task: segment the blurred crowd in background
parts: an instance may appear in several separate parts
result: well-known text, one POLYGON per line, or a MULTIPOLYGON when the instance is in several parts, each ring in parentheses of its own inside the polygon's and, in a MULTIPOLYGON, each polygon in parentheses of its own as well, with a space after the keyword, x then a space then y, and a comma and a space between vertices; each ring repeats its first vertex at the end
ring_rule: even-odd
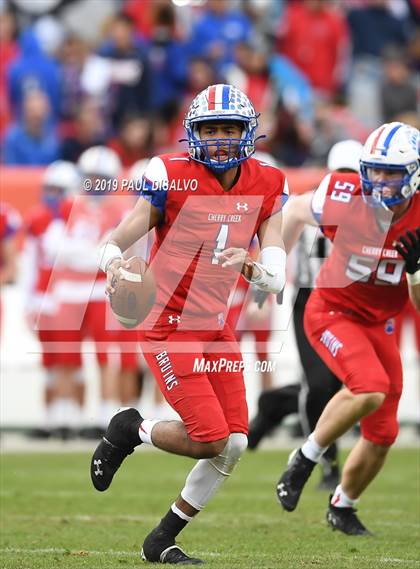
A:
MULTIPOLYGON (((209 85, 222 82, 234 84, 247 94, 261 114, 258 150, 279 166, 339 168, 326 161, 331 147, 339 141, 364 142, 369 132, 385 121, 401 120, 419 128, 420 77, 420 0, 0 0, 0 160, 3 165, 17 167, 20 176, 27 166, 44 167, 42 174, 29 171, 30 183, 39 187, 39 203, 27 208, 28 195, 13 203, 19 192, 10 183, 8 204, 0 204, 0 285, 16 282, 14 302, 23 308, 18 335, 31 330, 39 340, 39 365, 43 366, 43 413, 32 436, 71 438, 77 432, 88 438, 100 437, 118 405, 136 406, 147 370, 137 352, 136 333, 114 325, 110 329, 104 275, 97 270, 97 250, 100 242, 134 204, 135 196, 102 195, 101 201, 90 194, 81 195, 84 180, 117 182, 123 172, 132 180, 140 181, 146 164, 151 155, 180 150, 179 140, 186 137, 181 123, 194 96, 209 85), (87 338, 93 341, 99 373, 99 401, 95 413, 86 416, 85 382, 92 380, 80 348, 87 338)), ((257 310, 247 287, 239 289, 231 304, 232 323, 244 316, 243 330, 250 331, 252 322, 257 323, 255 334, 256 353, 261 361, 268 361, 272 305, 266 302, 266 311, 257 310)), ((157 388, 153 395, 154 417, 165 417, 169 410, 157 388)), ((262 372, 259 383, 264 390, 274 386, 273 374, 262 372)), ((131 252, 147 258, 148 242, 131 252)), ((292 386, 293 410, 297 405, 298 384, 292 386)), ((15 358, 26 362, 27 354, 20 354, 16 337, 15 358)), ((11 319, 3 318, 4 335, 9 334, 11 319)), ((416 320, 418 351, 420 347, 420 319, 416 320)), ((14 383, 19 372, 15 370, 8 378, 14 383)), ((297 289, 313 285, 297 282, 297 289)), ((287 389, 280 396, 290 399, 287 389)))
POLYGON ((140 159, 179 148, 178 140, 183 137, 182 120, 192 97, 209 84, 221 82, 233 83, 247 93, 261 115, 260 132, 266 135, 259 148, 268 152, 283 166, 323 165, 329 149, 336 141, 348 138, 364 141, 368 132, 384 121, 400 120, 419 127, 420 0, 0 0, 0 126, 1 160, 6 165, 46 165, 58 159, 76 162, 83 151, 101 143, 116 151, 124 167, 130 167, 140 159))

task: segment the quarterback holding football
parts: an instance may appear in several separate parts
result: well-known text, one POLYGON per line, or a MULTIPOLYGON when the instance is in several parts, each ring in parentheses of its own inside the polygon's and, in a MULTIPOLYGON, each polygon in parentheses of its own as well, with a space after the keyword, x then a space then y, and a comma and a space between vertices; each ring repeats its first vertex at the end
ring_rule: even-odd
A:
POLYGON ((230 295, 241 274, 261 290, 276 294, 283 289, 285 282, 285 254, 281 234, 282 208, 288 196, 287 180, 280 170, 254 158, 258 114, 245 94, 231 85, 211 85, 195 97, 184 120, 189 152, 160 155, 151 159, 143 176, 140 197, 135 208, 112 233, 108 242, 102 247, 100 265, 108 276, 108 294, 115 294, 115 283, 129 264, 122 259, 122 253, 154 227, 155 236, 150 265, 157 287, 155 305, 142 325, 140 340, 145 357, 166 400, 179 414, 181 421, 164 421, 145 419, 133 408, 122 410, 113 417, 104 438, 95 451, 91 463, 91 477, 96 490, 106 490, 124 458, 133 452, 135 446, 147 443, 166 451, 199 459, 188 476, 180 494, 160 523, 144 540, 142 557, 151 562, 199 564, 201 560, 190 557, 175 544, 176 536, 208 502, 231 473, 247 445, 248 417, 241 354, 233 332, 225 321, 230 295), (247 252, 256 233, 261 251, 259 262, 254 262, 247 252), (203 360, 212 364, 200 367, 203 371, 194 370, 195 362, 203 360), (221 360, 228 360, 229 366, 217 366, 221 360))

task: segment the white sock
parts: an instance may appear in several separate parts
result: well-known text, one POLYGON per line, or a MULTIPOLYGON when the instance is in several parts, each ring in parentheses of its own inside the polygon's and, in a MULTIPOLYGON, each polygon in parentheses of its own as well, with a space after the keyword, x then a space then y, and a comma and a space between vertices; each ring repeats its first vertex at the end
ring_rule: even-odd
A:
POLYGON ((151 438, 152 433, 152 430, 156 424, 161 421, 158 419, 156 420, 144 419, 140 425, 139 430, 139 436, 142 442, 144 443, 153 445, 152 436, 151 438))
POLYGON ((310 460, 317 463, 321 460, 322 455, 324 454, 328 447, 320 447, 315 440, 314 433, 311 433, 306 441, 302 446, 301 450, 304 456, 310 460))
POLYGON ((335 507, 341 507, 345 508, 352 507, 359 501, 356 499, 352 499, 347 496, 340 485, 338 485, 331 499, 331 504, 335 507))
POLYGON ((183 512, 177 507, 175 503, 173 503, 171 507, 172 512, 176 514, 177 516, 186 521, 189 522, 194 518, 190 516, 189 516, 183 512))

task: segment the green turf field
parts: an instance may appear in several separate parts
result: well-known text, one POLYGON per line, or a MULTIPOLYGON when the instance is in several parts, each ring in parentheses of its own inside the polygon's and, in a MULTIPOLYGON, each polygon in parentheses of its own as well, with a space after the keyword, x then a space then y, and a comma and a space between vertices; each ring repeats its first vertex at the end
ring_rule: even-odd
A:
MULTIPOLYGON (((296 512, 289 514, 282 511, 275 498, 274 485, 285 463, 287 452, 267 451, 245 455, 235 473, 207 509, 185 532, 180 541, 188 553, 202 557, 210 568, 291 569, 295 568, 338 569, 410 568, 419 567, 419 525, 420 519, 419 456, 416 450, 394 449, 384 471, 363 500, 360 519, 377 535, 373 538, 351 538, 331 531, 324 522, 327 496, 314 489, 319 473, 315 472, 296 512)), ((23 569, 124 568, 145 566, 138 554, 143 538, 163 514, 180 488, 191 464, 190 460, 142 449, 127 459, 109 491, 102 494, 92 489, 89 477, 89 454, 2 455, 1 460, 1 568, 6 569, 23 569)))

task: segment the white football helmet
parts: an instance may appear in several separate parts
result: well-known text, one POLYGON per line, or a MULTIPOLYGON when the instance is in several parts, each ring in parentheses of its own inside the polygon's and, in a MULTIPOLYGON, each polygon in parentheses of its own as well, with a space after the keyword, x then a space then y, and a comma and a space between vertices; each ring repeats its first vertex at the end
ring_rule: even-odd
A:
POLYGON ((327 168, 332 172, 336 170, 345 169, 352 170, 359 173, 359 164, 363 146, 360 142, 350 139, 338 142, 332 146, 328 154, 327 161, 327 168))
POLYGON ((183 123, 188 137, 189 151, 191 158, 217 171, 224 171, 237 165, 251 156, 255 152, 256 132, 258 124, 258 116, 249 98, 239 89, 231 85, 217 84, 208 87, 197 95, 192 102, 183 123), (223 139, 217 138, 201 142, 199 135, 199 122, 216 121, 236 121, 243 124, 243 131, 240 139, 223 139), (210 158, 209 147, 227 146, 230 151, 230 145, 239 147, 234 156, 229 152, 229 157, 226 161, 220 158, 210 158))
POLYGON ((79 189, 81 180, 78 170, 73 163, 66 161, 59 160, 50 164, 45 170, 42 181, 43 188, 53 188, 62 189, 65 195, 73 195, 77 193, 79 189))
POLYGON ((80 157, 77 164, 82 176, 87 177, 118 178, 122 168, 121 162, 117 154, 111 149, 104 146, 94 146, 83 152, 80 157))
POLYGON ((420 141, 420 134, 417 129, 406 124, 398 122, 393 122, 383 125, 370 134, 363 148, 360 164, 362 195, 367 203, 375 208, 381 205, 387 208, 412 198, 419 189, 420 185, 420 161, 419 157, 420 141), (384 182, 376 182, 371 179, 372 169, 384 169, 396 173, 401 172, 400 179, 384 182), (393 190, 392 196, 385 197, 382 190, 385 186, 393 190))

